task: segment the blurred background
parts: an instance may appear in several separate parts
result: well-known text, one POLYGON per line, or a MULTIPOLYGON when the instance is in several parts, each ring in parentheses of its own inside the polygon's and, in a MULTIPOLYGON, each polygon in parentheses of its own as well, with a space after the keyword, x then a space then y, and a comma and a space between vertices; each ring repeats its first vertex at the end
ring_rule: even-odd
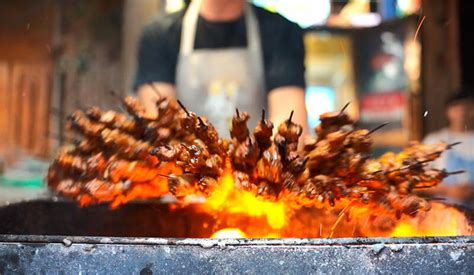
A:
MULTIPOLYGON (((305 29, 306 69, 306 104, 310 126, 317 126, 320 113, 337 110, 351 101, 348 111, 359 122, 359 127, 372 128, 388 120, 389 125, 375 135, 375 155, 391 150, 398 151, 412 140, 420 141, 431 133, 448 126, 445 111, 445 100, 460 90, 468 89, 474 85, 473 39, 468 30, 474 9, 474 2, 465 0, 253 0, 254 4, 279 13, 305 29)), ((44 188, 43 177, 50 160, 61 146, 71 142, 72 138, 64 127, 67 115, 77 109, 95 105, 105 109, 119 109, 117 99, 110 95, 111 89, 122 95, 133 93, 131 89, 137 64, 137 48, 142 29, 153 17, 177 11, 184 7, 183 0, 1 0, 0 5, 0 175, 0 201, 35 196, 44 188)), ((467 145, 473 159, 473 146, 467 145)))

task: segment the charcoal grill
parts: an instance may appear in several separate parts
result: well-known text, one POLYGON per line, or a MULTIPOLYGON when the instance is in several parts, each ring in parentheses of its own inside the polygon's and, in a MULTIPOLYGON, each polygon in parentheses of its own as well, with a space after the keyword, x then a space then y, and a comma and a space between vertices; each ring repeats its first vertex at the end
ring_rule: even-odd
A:
POLYGON ((119 274, 196 273, 275 273, 279 274, 324 273, 423 273, 472 273, 474 269, 474 236, 416 238, 355 238, 309 239, 208 239, 214 219, 206 214, 197 214, 191 206, 172 210, 169 204, 158 202, 134 202, 114 210, 102 205, 80 208, 70 201, 47 199, 21 202, 0 207, 0 273, 31 273, 40 274, 59 273, 70 274, 93 273, 119 274), (199 223, 189 223, 191 215, 199 223), (209 223, 205 229, 200 223, 209 223))

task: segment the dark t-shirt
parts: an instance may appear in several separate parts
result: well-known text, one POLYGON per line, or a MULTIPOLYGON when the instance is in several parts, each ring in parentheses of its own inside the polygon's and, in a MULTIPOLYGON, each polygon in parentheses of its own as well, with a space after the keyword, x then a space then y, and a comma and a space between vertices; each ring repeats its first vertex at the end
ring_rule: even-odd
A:
MULTIPOLYGON (((304 51, 302 30, 299 26, 276 14, 257 7, 253 7, 259 24, 265 77, 265 83, 267 91, 284 86, 305 86, 304 69, 304 51)), ((140 41, 138 57, 138 68, 134 84, 135 91, 141 85, 152 82, 163 82, 175 84, 175 77, 181 38, 181 31, 184 11, 171 14, 161 15, 145 27, 140 41)), ((194 49, 212 48, 247 47, 246 27, 243 15, 238 20, 226 22, 210 22, 199 16, 197 25, 194 49)))

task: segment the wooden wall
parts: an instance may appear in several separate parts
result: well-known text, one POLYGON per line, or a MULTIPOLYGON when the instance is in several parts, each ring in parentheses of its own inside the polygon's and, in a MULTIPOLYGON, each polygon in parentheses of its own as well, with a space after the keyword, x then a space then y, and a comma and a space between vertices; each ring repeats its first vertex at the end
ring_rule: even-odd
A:
POLYGON ((117 108, 119 104, 116 98, 111 97, 109 91, 114 89, 120 94, 124 93, 122 86, 121 44, 123 0, 96 0, 92 1, 74 0, 0 0, 0 158, 8 158, 9 163, 19 155, 19 150, 33 156, 49 157, 54 156, 62 141, 67 141, 68 133, 64 131, 65 117, 76 109, 94 105, 106 108, 117 108))
POLYGON ((47 135, 49 124, 49 105, 51 77, 51 39, 53 27, 53 0, 28 1, 24 0, 2 0, 0 4, 0 156, 10 162, 23 152, 37 156, 44 156, 48 154, 48 142, 47 135))
POLYGON ((422 16, 426 16, 421 31, 423 46, 423 60, 422 64, 423 80, 424 112, 427 111, 427 116, 423 118, 424 132, 426 134, 441 128, 447 126, 444 110, 444 104, 447 97, 460 87, 461 81, 459 51, 458 0, 424 0, 422 3, 423 7, 422 16))
POLYGON ((110 91, 114 90, 120 95, 124 93, 122 86, 121 39, 123 4, 121 0, 101 0, 89 1, 68 0, 58 2, 60 16, 58 25, 60 26, 55 39, 59 41, 60 52, 55 60, 55 79, 52 91, 52 109, 56 110, 55 115, 51 117, 51 131, 53 151, 61 146, 61 142, 69 142, 72 134, 64 130, 65 116, 76 110, 94 105, 103 108, 117 108, 119 104, 118 100, 110 95, 110 91))

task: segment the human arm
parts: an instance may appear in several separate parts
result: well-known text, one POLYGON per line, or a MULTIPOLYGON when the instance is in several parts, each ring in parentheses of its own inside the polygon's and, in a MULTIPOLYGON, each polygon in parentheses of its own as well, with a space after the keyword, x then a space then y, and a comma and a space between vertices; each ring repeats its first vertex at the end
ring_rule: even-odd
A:
POLYGON ((303 130, 302 137, 306 136, 308 133, 307 114, 305 106, 305 99, 304 88, 297 86, 285 86, 276 88, 270 91, 268 95, 269 117, 272 122, 277 126, 289 118, 291 112, 294 111, 294 114, 292 118, 292 121, 302 126, 303 130))
POLYGON ((176 46, 179 40, 179 36, 175 30, 180 28, 176 24, 179 14, 171 15, 161 16, 144 28, 140 41, 138 49, 138 63, 134 86, 134 90, 137 94, 139 100, 145 108, 148 114, 152 115, 156 115, 156 109, 155 102, 161 96, 176 98, 175 77, 175 71, 177 60, 178 51, 176 46))
MULTIPOLYGON (((277 128, 282 121, 288 120, 291 111, 294 111, 292 121, 303 126, 303 136, 308 135, 307 116, 305 105, 305 67, 304 63, 305 55, 305 50, 303 40, 303 32, 296 24, 288 22, 285 20, 276 20, 281 31, 276 34, 273 32, 267 36, 264 44, 265 56, 265 60, 266 86, 268 90, 267 98, 268 100, 269 116, 277 128)), ((274 28, 267 27, 266 29, 274 30, 274 28)))
POLYGON ((139 87, 137 91, 137 95, 140 103, 144 106, 147 113, 152 116, 156 116, 157 112, 155 102, 161 97, 166 97, 176 99, 176 89, 174 84, 163 82, 153 82, 148 84, 144 84, 139 87))

